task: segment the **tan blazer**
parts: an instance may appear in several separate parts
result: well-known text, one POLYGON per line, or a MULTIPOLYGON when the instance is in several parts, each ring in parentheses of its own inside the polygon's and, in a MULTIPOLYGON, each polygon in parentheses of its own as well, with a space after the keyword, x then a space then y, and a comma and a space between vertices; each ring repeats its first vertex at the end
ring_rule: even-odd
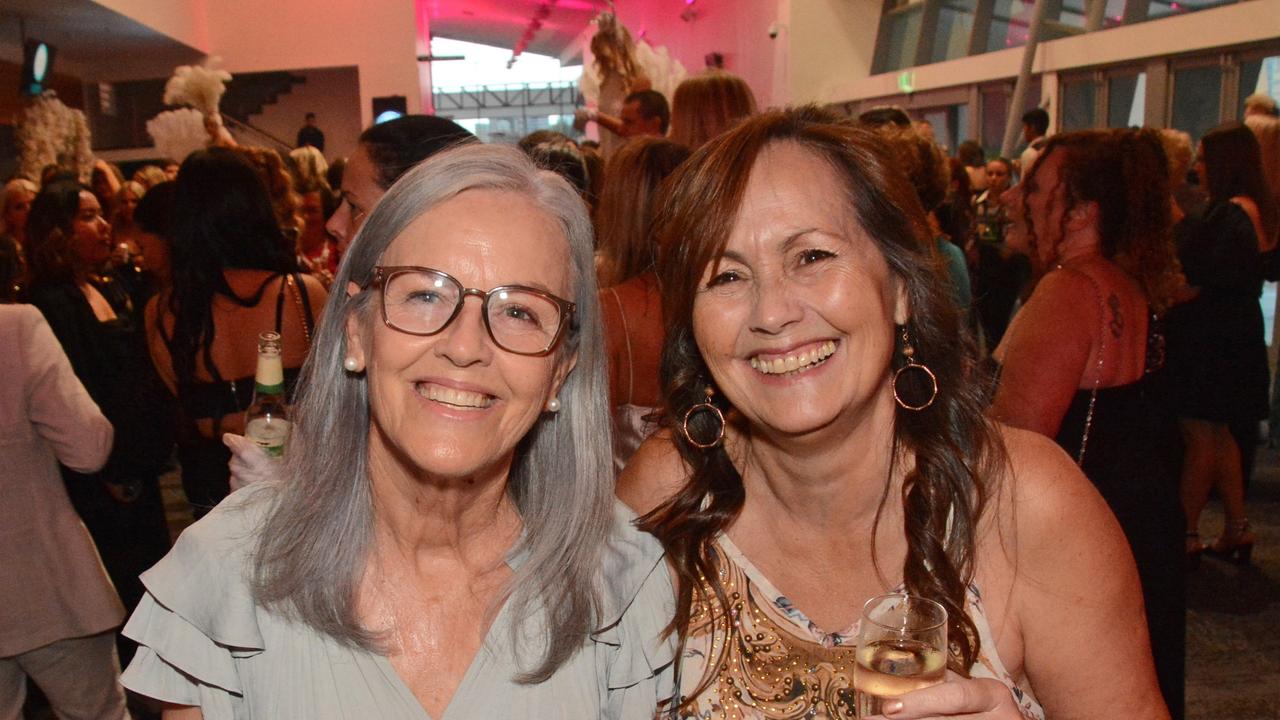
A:
POLYGON ((80 472, 94 472, 104 465, 112 448, 113 429, 75 375, 67 357, 40 312, 30 305, 0 305, 0 606, 0 657, 13 656, 59 640, 104 632, 122 624, 124 611, 87 531, 69 501, 59 470, 58 462, 80 472))

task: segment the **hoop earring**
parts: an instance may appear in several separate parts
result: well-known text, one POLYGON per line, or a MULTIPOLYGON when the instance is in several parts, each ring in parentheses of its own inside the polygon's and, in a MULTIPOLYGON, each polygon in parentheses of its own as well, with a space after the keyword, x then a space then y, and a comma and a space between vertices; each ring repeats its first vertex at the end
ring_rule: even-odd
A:
POLYGON ((936 376, 928 367, 914 360, 915 349, 910 342, 907 329, 904 325, 902 329, 903 354, 906 359, 906 364, 895 372, 891 385, 894 398, 899 407, 911 411, 921 411, 931 406, 936 399, 939 389, 936 376), (904 400, 899 391, 899 382, 907 371, 923 372, 928 379, 931 386, 931 393, 927 401, 918 405, 913 405, 904 400))
POLYGON ((715 392, 709 384, 705 389, 705 397, 703 401, 694 405, 687 410, 683 417, 681 428, 681 433, 689 444, 701 450, 711 449, 719 446, 723 441, 725 434, 725 420, 722 412, 711 401, 715 392), (715 439, 708 443, 703 443, 696 440, 690 432, 689 425, 690 419, 698 412, 712 412, 719 424, 719 429, 715 439))

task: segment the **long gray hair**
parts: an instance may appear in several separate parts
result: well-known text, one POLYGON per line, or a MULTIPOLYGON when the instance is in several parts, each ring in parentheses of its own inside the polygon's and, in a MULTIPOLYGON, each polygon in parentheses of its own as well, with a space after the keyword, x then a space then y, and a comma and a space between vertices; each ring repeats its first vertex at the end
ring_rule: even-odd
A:
POLYGON ((435 206, 469 189, 493 189, 524 194, 557 222, 570 247, 576 318, 558 353, 578 352, 577 363, 560 390, 561 412, 541 418, 518 445, 507 488, 521 516, 524 533, 511 555, 523 559, 502 598, 510 603, 517 648, 539 647, 543 654, 536 664, 523 663, 522 682, 542 682, 577 651, 602 617, 598 589, 601 552, 611 528, 613 489, 604 348, 593 263, 592 228, 580 197, 562 178, 538 169, 515 148, 474 144, 445 151, 423 162, 400 179, 376 205, 341 264, 298 386, 295 423, 284 476, 262 529, 253 582, 257 601, 283 609, 317 630, 342 641, 377 650, 380 637, 360 624, 356 610, 357 591, 371 551, 374 517, 367 451, 370 422, 367 377, 344 371, 347 319, 354 314, 363 323, 376 322, 376 292, 345 293, 349 281, 364 287, 385 250, 410 222, 435 206))

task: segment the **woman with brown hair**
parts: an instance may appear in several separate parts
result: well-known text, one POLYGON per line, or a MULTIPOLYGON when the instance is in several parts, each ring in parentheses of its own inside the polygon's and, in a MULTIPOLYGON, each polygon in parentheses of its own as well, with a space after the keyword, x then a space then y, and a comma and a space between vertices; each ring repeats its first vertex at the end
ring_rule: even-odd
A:
POLYGON ((1173 309, 1169 319, 1169 352, 1176 410, 1186 450, 1182 476, 1182 500, 1186 517, 1186 549, 1189 555, 1205 550, 1214 555, 1248 564, 1255 540, 1244 509, 1243 450, 1231 430, 1239 424, 1256 432, 1256 423, 1267 416, 1269 378, 1262 311, 1258 299, 1262 287, 1264 257, 1274 257, 1278 223, 1277 210, 1265 180, 1257 139, 1246 126, 1235 124, 1214 129, 1202 138, 1197 155, 1196 174, 1204 180, 1210 201, 1201 215, 1189 217, 1178 226, 1178 251, 1187 275, 1191 298, 1173 309), (1220 537, 1206 549, 1199 541, 1199 518, 1211 489, 1216 488, 1222 498, 1227 522, 1220 537))
POLYGON ((1159 371, 1164 363, 1163 340, 1153 319, 1168 309, 1182 280, 1171 236, 1172 211, 1166 159, 1157 132, 1150 130, 1106 130, 1062 134, 1049 139, 1024 181, 1002 199, 1012 222, 1006 239, 1011 247, 1028 254, 1042 277, 993 355, 1003 368, 991 413, 997 420, 1056 439, 1095 485, 1116 516, 1134 554, 1143 590, 1147 622, 1161 690, 1174 718, 1183 716, 1185 603, 1181 512, 1177 498, 1176 437, 1159 371))
POLYGON ((605 186, 596 215, 600 296, 609 362, 610 400, 614 423, 614 461, 618 470, 656 427, 648 418, 661 403, 658 381, 658 365, 663 343, 663 326, 660 287, 654 269, 656 246, 651 230, 652 214, 658 203, 659 186, 689 155, 688 149, 665 139, 644 137, 633 139, 609 160, 605 186))
POLYGON ((669 138, 675 142, 695 150, 713 138, 732 128, 735 124, 757 112, 756 100, 750 87, 741 77, 719 70, 709 70, 681 82, 673 94, 669 138))
POLYGON ((656 221, 667 335, 661 371, 670 431, 645 443, 620 480, 619 492, 666 548, 678 584, 674 628, 681 640, 679 704, 682 716, 853 717, 852 676, 858 610, 867 599, 895 589, 935 600, 948 610, 948 681, 892 699, 885 711, 896 719, 958 715, 971 718, 1090 717, 1165 718, 1154 679, 1141 610, 1136 576, 1118 528, 1095 491, 1062 453, 1042 437, 996 425, 984 417, 975 353, 930 253, 932 239, 916 193, 872 132, 825 122, 811 109, 755 117, 700 149, 672 178, 672 190, 656 221), (1069 515, 1073 533, 1059 531, 1069 515))

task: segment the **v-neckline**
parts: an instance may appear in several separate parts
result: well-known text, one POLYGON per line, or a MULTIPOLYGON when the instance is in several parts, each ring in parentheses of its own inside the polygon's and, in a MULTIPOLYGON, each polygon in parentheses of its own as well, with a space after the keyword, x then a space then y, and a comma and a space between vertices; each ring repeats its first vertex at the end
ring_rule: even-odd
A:
POLYGON ((430 715, 392 663, 388 656, 380 653, 373 653, 375 661, 388 676, 403 700, 419 710, 422 720, 451 720, 455 706, 475 682, 482 665, 487 664, 483 656, 490 652, 491 644, 499 630, 505 631, 506 618, 510 601, 509 595, 495 616, 484 638, 472 659, 439 718, 430 715))
POLYGON ((732 563, 736 564, 770 604, 799 630, 808 634, 811 640, 826 647, 852 644, 856 639, 860 623, 856 617, 849 627, 835 632, 828 631, 813 621, 799 608, 795 606, 785 594, 781 592, 764 573, 747 558, 726 533, 721 532, 716 540, 732 563))

